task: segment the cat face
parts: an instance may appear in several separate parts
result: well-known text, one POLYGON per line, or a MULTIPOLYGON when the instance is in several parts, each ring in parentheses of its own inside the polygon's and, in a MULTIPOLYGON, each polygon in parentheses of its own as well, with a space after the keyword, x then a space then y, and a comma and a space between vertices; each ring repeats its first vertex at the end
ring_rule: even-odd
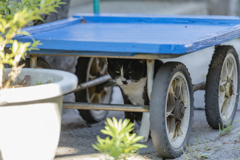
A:
POLYGON ((142 78, 146 77, 147 73, 146 61, 145 60, 129 59, 108 59, 108 72, 113 79, 115 80, 118 85, 128 85, 137 82, 142 78))

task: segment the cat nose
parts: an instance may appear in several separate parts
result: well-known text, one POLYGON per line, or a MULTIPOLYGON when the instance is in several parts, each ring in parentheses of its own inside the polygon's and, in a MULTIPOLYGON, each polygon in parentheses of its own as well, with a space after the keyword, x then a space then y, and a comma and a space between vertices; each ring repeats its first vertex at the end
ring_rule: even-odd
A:
POLYGON ((127 81, 122 81, 123 84, 127 84, 127 81))

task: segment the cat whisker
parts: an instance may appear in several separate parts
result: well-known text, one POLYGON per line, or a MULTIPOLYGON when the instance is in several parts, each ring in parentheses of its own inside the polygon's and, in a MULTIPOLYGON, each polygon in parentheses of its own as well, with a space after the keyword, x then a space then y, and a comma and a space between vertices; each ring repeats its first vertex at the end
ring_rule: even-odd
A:
POLYGON ((116 86, 116 83, 113 81, 108 81, 108 82, 101 84, 103 85, 101 85, 97 87, 102 88, 112 86, 116 86))

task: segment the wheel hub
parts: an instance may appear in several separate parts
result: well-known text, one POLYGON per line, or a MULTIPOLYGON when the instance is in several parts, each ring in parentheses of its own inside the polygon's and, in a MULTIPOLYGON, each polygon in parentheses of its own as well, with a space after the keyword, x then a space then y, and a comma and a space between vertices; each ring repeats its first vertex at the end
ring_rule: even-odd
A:
POLYGON ((226 84, 226 89, 225 96, 228 97, 232 96, 233 94, 233 92, 234 84, 232 79, 228 80, 228 82, 226 84))
POLYGON ((184 102, 181 100, 179 99, 175 101, 175 104, 174 115, 176 119, 176 120, 181 121, 183 119, 185 110, 184 102))

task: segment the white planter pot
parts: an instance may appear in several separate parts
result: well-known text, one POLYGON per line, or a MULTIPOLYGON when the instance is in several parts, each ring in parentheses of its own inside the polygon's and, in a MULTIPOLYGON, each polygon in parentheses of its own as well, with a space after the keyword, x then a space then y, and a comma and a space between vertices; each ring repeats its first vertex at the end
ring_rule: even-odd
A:
MULTIPOLYGON (((50 160, 54 158, 59 141, 61 122, 61 115, 63 95, 73 90, 77 87, 77 77, 73 74, 67 72, 49 69, 23 69, 19 76, 22 80, 25 75, 31 75, 31 85, 35 85, 35 86, 11 89, 5 89, 0 91, 0 160, 50 160), (52 79, 52 83, 40 85, 36 85, 36 81, 44 83, 50 79, 52 79)), ((4 76, 11 70, 9 69, 4 69, 4 76)))

